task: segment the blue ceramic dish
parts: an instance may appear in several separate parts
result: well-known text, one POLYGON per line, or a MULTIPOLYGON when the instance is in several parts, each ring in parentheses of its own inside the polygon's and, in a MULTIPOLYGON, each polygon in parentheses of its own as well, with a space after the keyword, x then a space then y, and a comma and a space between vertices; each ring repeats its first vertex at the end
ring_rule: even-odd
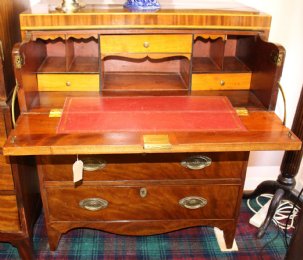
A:
POLYGON ((145 11, 154 11, 159 9, 160 7, 160 5, 157 0, 127 0, 127 1, 124 5, 124 7, 130 10, 145 11))

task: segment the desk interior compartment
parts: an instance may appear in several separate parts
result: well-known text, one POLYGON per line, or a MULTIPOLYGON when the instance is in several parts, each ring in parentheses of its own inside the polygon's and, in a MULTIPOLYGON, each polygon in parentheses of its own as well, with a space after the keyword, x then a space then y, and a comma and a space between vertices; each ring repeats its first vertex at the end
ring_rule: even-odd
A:
POLYGON ((13 53, 17 77, 21 83, 22 93, 19 92, 19 100, 21 111, 26 111, 40 104, 39 95, 44 92, 50 92, 50 96, 56 92, 77 92, 81 91, 90 92, 90 91, 99 92, 99 47, 98 38, 89 34, 78 35, 58 34, 47 36, 37 34, 28 42, 15 46, 13 53))
POLYGON ((45 40, 37 39, 37 41, 40 41, 44 48, 44 57, 43 61, 38 69, 37 73, 99 73, 98 54, 98 41, 94 37, 84 36, 79 36, 85 38, 74 38, 78 36, 68 35, 66 35, 53 39, 49 39, 45 40))
POLYGON ((192 84, 191 89, 193 92, 198 91, 235 91, 236 96, 238 91, 247 91, 252 93, 263 105, 265 109, 274 109, 276 103, 277 87, 277 79, 281 73, 281 69, 284 58, 284 49, 280 46, 264 41, 257 35, 209 35, 199 34, 194 37, 192 65, 192 84))
POLYGON ((102 83, 102 91, 105 92, 111 91, 120 92, 151 92, 160 91, 164 92, 171 91, 186 93, 189 88, 190 62, 188 58, 180 55, 166 57, 165 55, 156 57, 154 54, 144 58, 142 55, 133 55, 133 57, 124 57, 114 55, 116 56, 109 56, 103 59, 102 83))
POLYGON ((119 93, 132 92, 151 93, 160 92, 164 93, 171 92, 180 92, 184 94, 188 91, 190 82, 191 64, 192 35, 188 34, 173 35, 121 35, 123 36, 110 35, 100 36, 100 42, 102 70, 102 91, 119 93))

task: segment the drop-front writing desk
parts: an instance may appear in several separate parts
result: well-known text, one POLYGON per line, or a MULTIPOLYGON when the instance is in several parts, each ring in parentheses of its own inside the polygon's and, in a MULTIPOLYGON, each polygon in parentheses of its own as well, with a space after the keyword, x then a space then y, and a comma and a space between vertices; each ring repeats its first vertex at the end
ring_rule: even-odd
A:
MULTIPOLYGON (((61 234, 78 227, 94 228, 119 234, 134 235, 151 235, 199 225, 216 226, 223 230, 227 247, 232 247, 241 200, 249 152, 260 150, 295 150, 300 148, 300 142, 273 112, 276 104, 279 80, 281 75, 285 52, 283 48, 266 41, 270 26, 271 16, 241 6, 234 10, 183 10, 163 8, 155 13, 142 13, 130 12, 118 6, 88 6, 73 15, 50 11, 46 7, 23 13, 20 17, 23 42, 15 46, 13 54, 16 77, 19 84, 18 98, 21 114, 3 149, 5 155, 18 157, 32 155, 36 156, 50 249, 55 251, 61 234), (132 118, 144 106, 151 118, 155 118, 151 104, 160 97, 169 99, 183 96, 183 101, 218 98, 230 102, 229 111, 241 126, 241 130, 207 128, 208 123, 198 118, 207 127, 199 129, 188 128, 188 120, 184 129, 158 128, 127 128, 128 118, 132 118), (90 121, 91 127, 86 125, 91 115, 102 110, 103 102, 121 98, 124 105, 139 96, 141 107, 132 107, 136 112, 106 103, 116 114, 121 112, 122 128, 105 128, 116 125, 114 119, 100 128, 93 122, 104 122, 100 118, 90 121), (59 127, 60 112, 65 102, 84 100, 81 123, 75 121, 69 129, 59 127), (84 161, 84 172, 83 181, 74 185, 73 180, 72 166, 78 157, 84 161)), ((163 122, 169 119, 164 110, 176 110, 182 118, 182 105, 161 101, 157 112, 163 122)), ((216 120, 206 113, 204 117, 215 125, 225 122, 219 108, 211 107, 217 114, 216 120)), ((72 120, 64 109, 64 120, 72 120)), ((146 116, 143 123, 153 119, 146 116)))

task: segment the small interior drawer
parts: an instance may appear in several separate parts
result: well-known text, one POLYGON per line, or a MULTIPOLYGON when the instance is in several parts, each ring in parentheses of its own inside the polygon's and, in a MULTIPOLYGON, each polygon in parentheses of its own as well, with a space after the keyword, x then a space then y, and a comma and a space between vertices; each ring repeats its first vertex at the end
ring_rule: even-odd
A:
POLYGON ((230 219, 235 217, 240 185, 205 185, 201 186, 197 185, 157 185, 127 186, 127 182, 124 186, 88 186, 53 188, 46 188, 48 207, 51 221, 79 221, 83 220, 92 221, 137 220, 193 219, 230 219))
POLYGON ((100 37, 100 41, 101 51, 102 54, 127 53, 192 53, 192 34, 180 34, 178 35, 105 35, 100 37))
POLYGON ((99 74, 37 74, 38 83, 38 87, 39 91, 99 91, 99 74))
POLYGON ((19 231, 20 229, 18 211, 15 195, 0 195, 0 231, 19 231))
POLYGON ((0 155, 0 190, 14 190, 14 184, 11 170, 11 166, 9 162, 9 158, 4 156, 0 155))
POLYGON ((192 90, 243 90, 250 89, 251 77, 251 73, 210 73, 208 74, 192 74, 192 90))
MULTIPOLYGON (((248 153, 238 152, 236 153, 192 153, 168 154, 110 155, 79 155, 79 159, 83 161, 85 166, 83 180, 86 181, 107 181, 130 180, 187 180, 196 179, 194 180, 213 179, 218 180, 231 178, 241 180, 243 174, 245 170, 248 157, 248 153), (201 165, 197 167, 197 163, 202 163, 201 165), (194 169, 193 169, 192 164, 194 164, 194 169)), ((76 156, 40 156, 39 160, 43 173, 43 177, 45 181, 73 181, 72 166, 76 159, 76 156)))

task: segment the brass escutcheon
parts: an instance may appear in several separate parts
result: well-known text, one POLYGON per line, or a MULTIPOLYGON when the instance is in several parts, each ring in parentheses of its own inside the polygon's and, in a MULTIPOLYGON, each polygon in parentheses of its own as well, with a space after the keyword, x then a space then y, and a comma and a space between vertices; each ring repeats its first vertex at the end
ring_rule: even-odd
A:
POLYGON ((140 194, 141 198, 145 198, 147 195, 147 189, 145 188, 141 188, 140 190, 140 194))

